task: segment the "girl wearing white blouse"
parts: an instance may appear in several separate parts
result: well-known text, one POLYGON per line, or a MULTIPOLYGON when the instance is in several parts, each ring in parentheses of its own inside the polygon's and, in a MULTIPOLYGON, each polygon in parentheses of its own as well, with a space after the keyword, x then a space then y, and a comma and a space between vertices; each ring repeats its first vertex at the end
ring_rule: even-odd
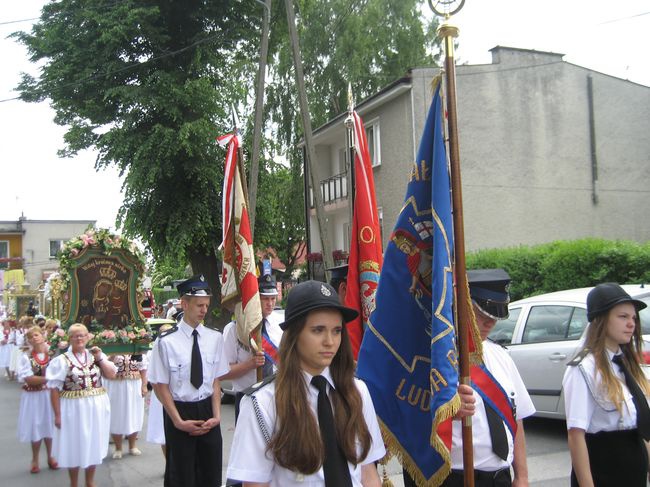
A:
POLYGON ((345 324, 357 316, 357 312, 341 305, 334 289, 323 282, 309 281, 297 285, 289 293, 285 314, 285 322, 280 325, 284 332, 279 351, 278 371, 274 379, 252 387, 242 399, 240 413, 232 445, 228 473, 230 479, 242 481, 244 486, 273 486, 379 487, 381 483, 374 463, 386 454, 369 391, 363 382, 354 378, 354 361, 345 324))
POLYGON ((642 359, 641 350, 642 340, 638 311, 646 307, 645 303, 631 298, 617 283, 605 283, 595 287, 587 296, 587 312, 589 323, 584 348, 568 365, 563 382, 569 447, 572 463, 571 485, 583 487, 638 487, 645 487, 648 476, 648 452, 645 442, 650 439, 650 410, 646 397, 650 392, 650 386, 640 366, 642 359))

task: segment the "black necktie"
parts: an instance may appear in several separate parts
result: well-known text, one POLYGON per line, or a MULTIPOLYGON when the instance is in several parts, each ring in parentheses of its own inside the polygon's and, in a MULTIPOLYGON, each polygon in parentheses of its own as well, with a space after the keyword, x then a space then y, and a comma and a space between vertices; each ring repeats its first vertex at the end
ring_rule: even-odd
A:
POLYGON ((637 414, 637 428, 641 436, 646 440, 650 440, 650 410, 646 398, 641 389, 625 365, 622 354, 613 356, 612 362, 618 365, 623 374, 627 386, 632 396, 633 402, 635 406, 637 414))
POLYGON ((335 425, 331 405, 327 392, 327 380, 322 376, 318 375, 313 377, 311 382, 319 391, 318 396, 317 409, 319 426, 325 449, 325 458, 323 464, 325 483, 325 487, 341 487, 352 486, 350 474, 346 458, 337 443, 335 425))
POLYGON ((491 406, 484 402, 485 410, 491 438, 493 452, 500 458, 504 460, 507 460, 509 450, 505 426, 502 419, 496 411, 491 406))
MULTIPOLYGON (((273 363, 267 357, 262 367, 262 373, 263 379, 273 375, 273 363)), ((267 320, 263 318, 262 327, 262 336, 269 336, 266 328, 266 324, 267 320)))
POLYGON ((191 363, 191 370, 190 381, 193 386, 197 389, 199 389, 203 382, 203 371, 201 355, 199 346, 198 341, 198 334, 197 330, 193 330, 192 334, 193 336, 192 358, 191 363))

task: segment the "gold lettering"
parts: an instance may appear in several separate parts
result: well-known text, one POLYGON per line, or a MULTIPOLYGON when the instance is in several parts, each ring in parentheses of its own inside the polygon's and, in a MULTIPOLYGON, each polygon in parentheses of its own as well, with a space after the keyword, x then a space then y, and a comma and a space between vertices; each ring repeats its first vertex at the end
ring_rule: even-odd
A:
POLYGON ((408 396, 408 403, 413 406, 414 406, 418 403, 422 389, 421 388, 417 388, 413 385, 411 385, 408 396))
POLYGON ((409 387, 408 395, 405 390, 406 379, 402 379, 398 386, 395 394, 398 399, 402 401, 407 401, 409 405, 417 407, 422 411, 426 412, 430 410, 430 400, 431 394, 428 390, 418 387, 412 383, 409 387))
POLYGON ((414 163, 411 172, 411 174, 409 182, 414 181, 412 180, 418 181, 419 179, 418 165, 414 163))
POLYGON ((401 395, 401 392, 405 382, 405 379, 402 379, 399 384, 397 389, 396 394, 397 398, 401 400, 405 400, 406 398, 405 396, 401 395))
POLYGON ((430 170, 427 166, 425 161, 423 159, 421 162, 421 177, 423 181, 427 181, 431 180, 429 174, 430 170))
POLYGON ((457 370, 458 370, 458 359, 457 354, 455 349, 450 349, 448 353, 447 354, 447 358, 450 364, 457 370))
POLYGON ((430 372, 430 380, 431 392, 432 396, 435 392, 440 392, 441 388, 440 385, 443 387, 447 387, 448 383, 442 375, 436 368, 432 368, 430 372))

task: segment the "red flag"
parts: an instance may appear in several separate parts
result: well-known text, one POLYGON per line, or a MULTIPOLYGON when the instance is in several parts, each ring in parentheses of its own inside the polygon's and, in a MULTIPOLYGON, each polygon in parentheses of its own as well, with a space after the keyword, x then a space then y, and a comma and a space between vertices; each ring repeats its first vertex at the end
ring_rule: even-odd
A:
POLYGON ((241 343, 247 346, 250 344, 250 334, 260 323, 262 319, 261 305, 255 266, 255 254, 253 249, 245 188, 241 179, 237 151, 239 144, 239 137, 234 134, 227 134, 217 139, 220 145, 228 145, 224 173, 224 181, 222 198, 223 240, 221 247, 223 251, 223 270, 221 281, 222 304, 235 304, 235 318, 237 325, 237 335, 241 343))
POLYGON ((354 355, 356 360, 361 344, 363 334, 375 305, 375 296, 383 259, 380 226, 376 202, 373 172, 364 125, 357 113, 353 111, 354 127, 354 140, 355 194, 346 296, 345 305, 359 311, 359 317, 347 325, 354 355))

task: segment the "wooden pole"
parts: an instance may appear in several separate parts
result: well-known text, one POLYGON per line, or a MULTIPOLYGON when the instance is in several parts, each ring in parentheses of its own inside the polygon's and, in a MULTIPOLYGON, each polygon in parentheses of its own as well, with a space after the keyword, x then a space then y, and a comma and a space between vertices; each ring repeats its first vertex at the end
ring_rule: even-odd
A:
POLYGON ((354 121, 353 117, 354 105, 354 100, 352 92, 351 83, 348 86, 348 115, 344 122, 346 129, 346 168, 347 180, 346 185, 348 194, 347 198, 349 206, 349 211, 350 233, 347 235, 351 242, 351 234, 354 216, 355 191, 355 158, 354 121))
MULTIPOLYGON (((456 298, 457 336, 459 355, 460 383, 470 385, 469 330, 473 314, 467 281, 466 269, 461 177, 456 104, 456 88, 454 46, 454 40, 458 35, 458 29, 445 21, 438 30, 438 34, 444 38, 445 48, 445 70, 447 90, 446 102, 447 106, 453 213, 454 235, 456 298)), ((462 422, 463 455, 464 487, 474 487, 474 472, 472 426, 471 417, 465 417, 462 422)))
MULTIPOLYGON (((319 174, 317 170, 318 165, 315 147, 313 143, 311 122, 304 81, 304 77, 298 36, 296 27, 293 0, 285 0, 289 34, 291 42, 300 110, 302 118, 305 144, 312 190, 319 227, 321 246, 323 253, 323 261, 326 269, 332 267, 333 261, 330 242, 328 237, 327 220, 324 213, 323 199, 320 190, 319 174)), ((309 205, 308 199, 304 204, 309 205)))
POLYGON ((261 139, 263 120, 265 77, 266 66, 268 54, 269 34, 269 30, 271 6, 271 0, 265 0, 264 7, 264 13, 259 61, 255 110, 250 173, 250 180, 248 188, 248 194, 250 203, 249 210, 249 217, 251 228, 251 237, 254 238, 256 211, 256 205, 258 182, 261 139))

